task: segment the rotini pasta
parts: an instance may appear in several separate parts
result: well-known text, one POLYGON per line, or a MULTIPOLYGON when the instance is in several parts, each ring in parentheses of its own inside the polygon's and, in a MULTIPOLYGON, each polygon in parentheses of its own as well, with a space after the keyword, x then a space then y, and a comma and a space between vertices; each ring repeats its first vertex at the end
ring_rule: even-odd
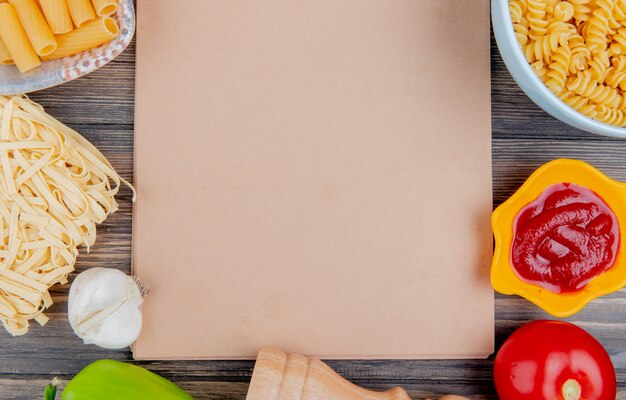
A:
POLYGON ((550 22, 547 28, 547 36, 549 36, 552 43, 556 44, 560 44, 562 46, 567 46, 569 38, 577 33, 575 26, 567 22, 561 21, 559 20, 550 22))
POLYGON ((529 27, 528 22, 525 18, 521 18, 523 19, 518 23, 514 23, 514 28, 518 42, 523 46, 528 42, 529 27))
POLYGON ((512 20, 514 24, 520 23, 522 18, 523 18, 523 14, 525 10, 525 4, 518 0, 514 0, 510 2, 510 9, 512 20))
POLYGON ((563 102, 578 112, 602 122, 626 128, 626 0, 509 0, 511 18, 515 34, 524 54, 532 69, 551 91, 557 95, 563 102))
POLYGON ((551 14, 554 12, 554 7, 558 4, 559 0, 542 0, 545 5, 545 7, 546 13, 551 14))
POLYGON ((558 95, 561 100, 575 110, 580 112, 592 118, 597 114, 596 105, 591 103, 589 99, 585 98, 567 90, 563 91, 558 95))
POLYGON ((530 38, 535 39, 542 37, 547 33, 548 20, 546 18, 546 11, 547 5, 545 0, 527 0, 527 18, 529 22, 530 26, 530 30, 529 34, 530 38))
POLYGON ((626 56, 621 56, 617 58, 614 58, 612 64, 613 66, 608 69, 606 79, 606 83, 610 86, 614 88, 619 88, 626 91, 626 56))
POLYGON ((537 75, 541 78, 545 77, 547 73, 547 69, 544 64, 543 61, 537 61, 533 63, 532 62, 531 66, 537 75))
POLYGON ((626 19, 626 0, 615 0, 615 6, 614 4, 613 14, 614 20, 619 21, 626 19))
POLYGON ((612 38, 614 43, 612 43, 611 48, 613 50, 613 54, 617 55, 626 54, 626 28, 621 28, 612 38))
POLYGON ((561 92, 564 88, 569 74, 569 66, 571 58, 571 49, 565 46, 564 47, 560 47, 555 51, 548 69, 546 85, 554 92, 557 93, 561 92))
POLYGON ((593 79, 591 71, 587 70, 579 73, 577 77, 572 79, 567 86, 568 89, 577 94, 590 100, 599 105, 604 105, 615 108, 619 106, 622 100, 621 95, 614 89, 609 86, 606 86, 593 79))
POLYGON ((599 105, 596 110, 597 112, 594 118, 602 122, 609 124, 623 127, 626 126, 626 116, 623 110, 614 108, 608 107, 604 105, 599 105))
POLYGON ((607 36, 611 31, 612 20, 613 4, 611 0, 597 0, 596 4, 597 8, 593 11, 593 15, 585 26, 584 33, 586 42, 592 52, 604 50, 607 48, 607 36))
POLYGON ((554 17, 559 21, 570 21, 574 16, 575 10, 574 6, 570 3, 566 1, 562 1, 555 6, 553 13, 554 17))
POLYGON ((537 38, 537 39, 526 44, 524 48, 524 52, 527 60, 530 63, 540 60, 549 63, 551 58, 552 54, 559 46, 558 42, 553 41, 550 36, 545 36, 537 38))
POLYGON ((570 66, 569 70, 571 74, 575 74, 586 69, 592 57, 591 52, 586 45, 583 36, 576 34, 569 38, 568 44, 572 52, 572 56, 570 62, 570 66))
POLYGON ((610 63, 609 56, 607 51, 602 51, 597 53, 589 63, 588 68, 591 73, 592 79, 599 82, 603 82, 606 76, 607 70, 611 64, 610 63))
POLYGON ((589 5, 591 0, 568 0, 574 8, 574 14, 573 19, 579 24, 582 22, 589 20, 591 16, 592 10, 589 5))

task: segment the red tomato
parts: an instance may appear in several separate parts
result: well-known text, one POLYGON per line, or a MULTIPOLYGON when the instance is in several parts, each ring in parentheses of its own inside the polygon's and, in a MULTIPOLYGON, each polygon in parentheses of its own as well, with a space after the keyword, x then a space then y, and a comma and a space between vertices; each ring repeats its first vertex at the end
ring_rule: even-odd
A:
POLYGON ((614 367, 606 351, 599 342, 584 330, 570 323, 558 321, 534 321, 525 325, 512 334, 503 345, 496 356, 494 370, 496 388, 501 400, 616 400, 616 379, 614 367))

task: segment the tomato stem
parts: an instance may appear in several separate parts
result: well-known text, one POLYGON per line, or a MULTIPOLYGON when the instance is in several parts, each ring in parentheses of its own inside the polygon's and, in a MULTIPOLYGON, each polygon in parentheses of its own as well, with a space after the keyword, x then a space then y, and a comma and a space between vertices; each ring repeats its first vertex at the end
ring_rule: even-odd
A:
POLYGON ((562 392, 564 400, 581 400, 582 390, 580 383, 574 379, 568 379, 564 384, 562 388, 562 392))

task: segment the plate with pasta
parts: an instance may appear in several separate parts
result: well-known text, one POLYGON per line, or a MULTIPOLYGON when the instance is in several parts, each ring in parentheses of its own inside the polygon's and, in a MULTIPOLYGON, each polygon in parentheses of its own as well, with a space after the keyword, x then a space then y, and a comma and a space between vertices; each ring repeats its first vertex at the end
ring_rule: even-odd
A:
POLYGON ((122 53, 131 42, 135 29, 135 13, 132 0, 0 0, 0 95, 27 93, 55 86, 83 76, 105 65, 122 53))

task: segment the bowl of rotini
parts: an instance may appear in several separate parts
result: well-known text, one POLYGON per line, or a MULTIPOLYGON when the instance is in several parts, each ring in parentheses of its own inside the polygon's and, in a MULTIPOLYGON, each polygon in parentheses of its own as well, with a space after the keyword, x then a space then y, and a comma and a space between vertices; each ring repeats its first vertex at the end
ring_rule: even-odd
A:
POLYGON ((0 95, 26 93, 58 85, 83 76, 105 65, 124 51, 131 41, 135 31, 135 14, 132 0, 0 0, 0 95))
POLYGON ((613 137, 626 138, 626 0, 492 0, 492 19, 494 32, 501 55, 514 80, 533 101, 552 116, 574 127, 590 132, 613 137))

